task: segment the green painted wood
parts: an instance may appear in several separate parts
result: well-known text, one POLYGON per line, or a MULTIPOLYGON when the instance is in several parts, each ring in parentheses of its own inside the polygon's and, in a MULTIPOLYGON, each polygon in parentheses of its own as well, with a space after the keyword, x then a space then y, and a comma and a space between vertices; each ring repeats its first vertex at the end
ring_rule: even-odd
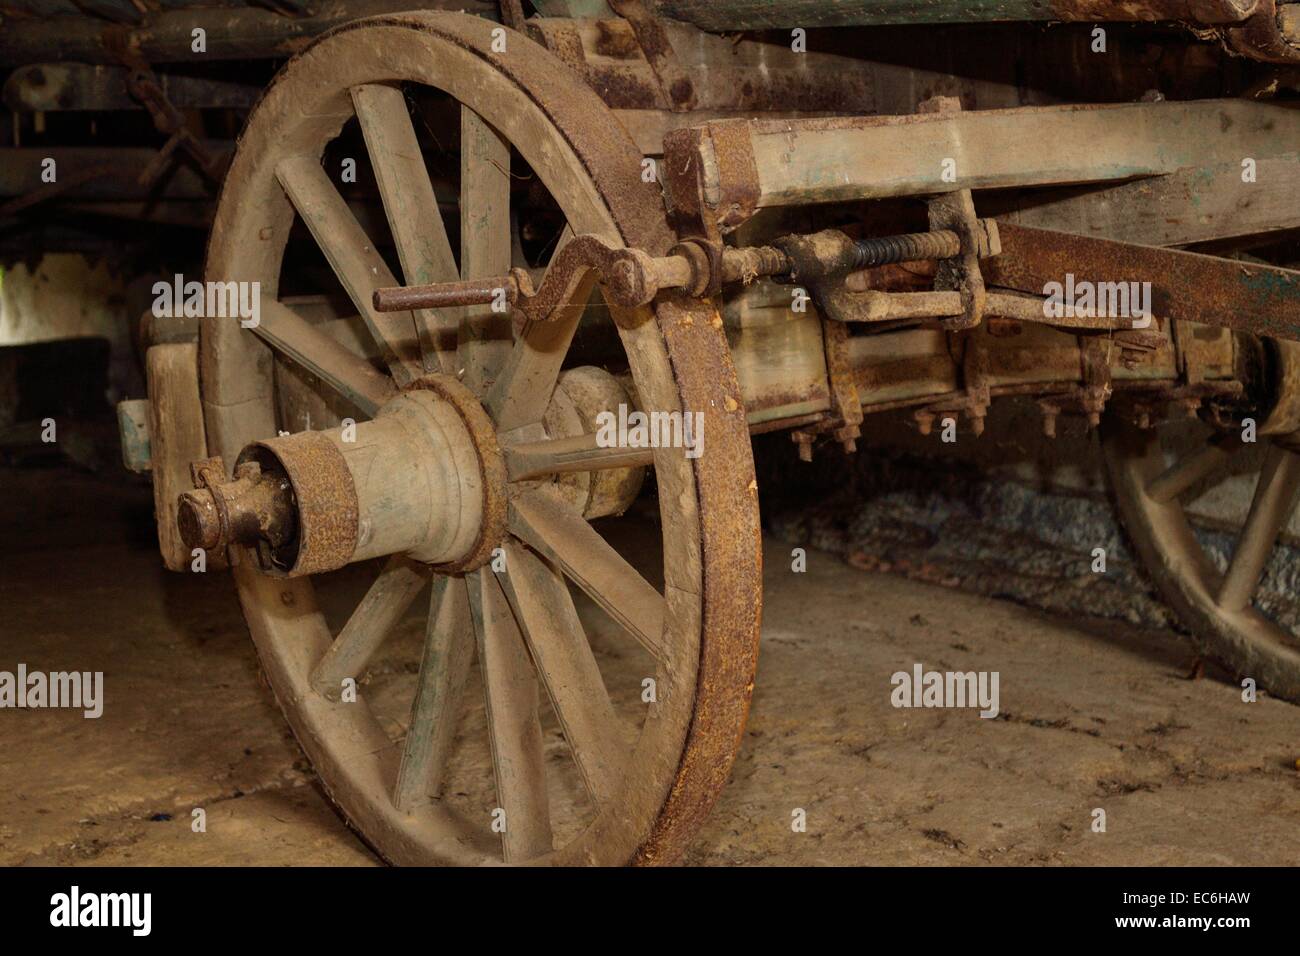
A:
POLYGON ((133 472, 142 473, 152 469, 152 452, 149 425, 149 404, 147 399, 119 401, 117 411, 123 461, 126 468, 133 472))

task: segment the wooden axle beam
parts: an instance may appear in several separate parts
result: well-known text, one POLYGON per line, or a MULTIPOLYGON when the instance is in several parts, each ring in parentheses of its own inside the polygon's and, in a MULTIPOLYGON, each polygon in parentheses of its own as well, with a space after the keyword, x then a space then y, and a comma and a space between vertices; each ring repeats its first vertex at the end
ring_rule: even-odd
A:
POLYGON ((798 120, 720 120, 669 132, 665 138, 664 184, 668 201, 689 230, 710 238, 733 230, 762 208, 976 190, 1112 182, 1172 174, 1182 169, 1234 163, 1284 154, 1300 137, 1300 109, 1238 100, 1058 106, 896 116, 833 117, 798 120))

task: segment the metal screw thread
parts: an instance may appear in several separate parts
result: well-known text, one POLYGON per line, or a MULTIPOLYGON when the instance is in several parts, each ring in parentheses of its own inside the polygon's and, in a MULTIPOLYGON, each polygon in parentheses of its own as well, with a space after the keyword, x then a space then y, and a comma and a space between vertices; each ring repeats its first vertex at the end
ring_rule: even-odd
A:
POLYGON ((855 244, 856 250, 855 268, 864 268, 906 262, 952 258, 960 253, 960 239, 953 231, 937 231, 858 240, 855 244))

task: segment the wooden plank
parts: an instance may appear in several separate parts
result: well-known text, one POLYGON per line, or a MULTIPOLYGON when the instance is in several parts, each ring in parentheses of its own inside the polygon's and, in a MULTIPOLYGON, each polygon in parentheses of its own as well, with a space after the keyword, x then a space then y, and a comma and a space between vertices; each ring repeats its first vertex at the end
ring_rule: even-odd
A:
POLYGON ((390 270, 316 159, 308 155, 285 159, 276 168, 276 175, 299 214, 307 225, 334 272, 371 331, 398 385, 405 386, 423 373, 422 361, 418 353, 418 335, 411 312, 381 313, 374 309, 372 298, 376 288, 399 285, 390 270))
MULTIPOLYGON (((404 94, 399 87, 369 84, 352 88, 351 93, 401 263, 405 285, 420 285, 456 280, 458 270, 420 146, 411 121, 404 94)), ((426 370, 455 374, 457 331, 461 317, 459 309, 425 310, 413 311, 426 370)))
POLYGON ((1071 189, 1068 195, 1005 197, 995 194, 979 197, 980 213, 1021 225, 1156 246, 1180 245, 1300 229, 1300 164, 1292 157, 1255 158, 1254 181, 1243 181, 1242 161, 1179 170, 1168 175, 1125 183, 1071 189), (1030 203, 1018 209, 1000 210, 1004 202, 1030 203))
POLYGON ((902 25, 970 24, 1008 22, 1074 21, 1182 21, 1206 23, 1240 22, 1255 6, 1242 2, 1197 3, 1192 0, 1139 0, 1123 3, 1096 4, 1031 0, 974 0, 970 2, 917 3, 913 0, 874 0, 868 4, 859 0, 652 0, 653 11, 659 16, 694 24, 702 29, 717 32, 801 27, 805 28, 902 25))
POLYGON ((752 167, 742 154, 726 164, 699 162, 701 194, 725 206, 737 197, 756 194, 754 208, 951 192, 955 190, 1057 185, 1124 180, 1171 173, 1183 168, 1239 164, 1242 157, 1282 157, 1300 137, 1300 111, 1264 103, 1234 100, 1033 107, 951 113, 796 120, 722 121, 701 126, 722 136, 728 126, 744 123, 752 167), (1014 143, 1033 143, 1033 149, 1007 148, 1014 143))

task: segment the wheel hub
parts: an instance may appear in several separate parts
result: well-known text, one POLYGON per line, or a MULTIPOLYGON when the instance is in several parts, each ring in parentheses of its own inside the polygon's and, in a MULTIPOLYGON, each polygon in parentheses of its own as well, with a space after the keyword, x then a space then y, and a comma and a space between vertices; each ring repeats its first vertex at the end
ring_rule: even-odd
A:
POLYGON ((506 469, 492 422, 472 392, 449 375, 429 375, 415 382, 381 408, 373 420, 322 431, 308 431, 251 443, 240 454, 231 480, 219 458, 194 463, 195 490, 181 495, 177 522, 187 546, 211 550, 237 544, 252 548, 266 573, 295 577, 332 570, 370 558, 403 552, 446 573, 462 573, 486 564, 506 532, 506 469))

